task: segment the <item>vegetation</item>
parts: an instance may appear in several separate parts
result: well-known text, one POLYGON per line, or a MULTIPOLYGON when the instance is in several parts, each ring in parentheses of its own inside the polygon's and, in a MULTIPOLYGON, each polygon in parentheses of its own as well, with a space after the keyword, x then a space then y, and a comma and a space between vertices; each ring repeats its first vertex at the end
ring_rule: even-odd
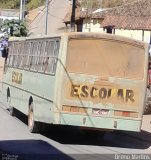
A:
POLYGON ((128 3, 135 1, 137 0, 78 0, 80 5, 83 7, 88 8, 94 10, 92 9, 102 8, 100 7, 105 8, 110 8, 122 5, 128 3))
MULTIPOLYGON (((137 1, 135 0, 77 0, 80 4, 81 5, 83 6, 81 7, 87 7, 93 9, 100 8, 100 7, 104 8, 108 8, 118 6, 128 2, 128 3, 133 1, 137 1)), ((20 6, 20 0, 0 0, 0 8, 14 9, 18 9, 20 6)), ((46 0, 22 0, 26 2, 26 6, 27 10, 30 10, 38 7, 39 6, 44 5, 44 4, 46 0)))
POLYGON ((100 8, 100 4, 101 6, 100 1, 101 0, 92 0, 94 1, 90 0, 82 0, 80 3, 80 4, 82 7, 91 9, 96 8, 100 8))
MULTIPOLYGON (((19 9, 20 5, 20 0, 0 0, 0 8, 11 9, 19 9)), ((30 10, 38 7, 39 6, 43 5, 45 1, 46 0, 25 0, 26 4, 27 11, 28 10, 30 10)))
POLYGON ((46 0, 28 0, 27 6, 27 10, 30 10, 38 7, 42 5, 44 5, 44 4, 46 0))
POLYGON ((19 7, 20 1, 18 0, 1 0, 0 3, 0 8, 14 9, 15 7, 15 9, 19 7))
POLYGON ((28 31, 26 25, 23 21, 19 20, 14 20, 14 19, 12 20, 5 20, 0 27, 2 32, 9 36, 13 36, 20 37, 27 36, 28 31))

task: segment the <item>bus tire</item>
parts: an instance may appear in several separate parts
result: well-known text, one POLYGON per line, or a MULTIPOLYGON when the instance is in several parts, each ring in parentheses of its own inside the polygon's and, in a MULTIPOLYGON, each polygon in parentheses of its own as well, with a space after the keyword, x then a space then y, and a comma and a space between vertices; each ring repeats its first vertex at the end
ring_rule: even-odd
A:
POLYGON ((39 133, 40 131, 40 123, 35 121, 34 118, 34 111, 33 102, 31 102, 30 106, 29 104, 28 118, 28 123, 29 131, 32 133, 39 133))
POLYGON ((10 106, 9 109, 9 114, 12 116, 16 116, 16 111, 14 107, 10 106))
POLYGON ((7 91, 7 101, 9 105, 9 114, 12 116, 16 116, 16 111, 14 107, 12 107, 10 101, 11 101, 10 98, 11 100, 10 92, 10 88, 8 86, 7 91))

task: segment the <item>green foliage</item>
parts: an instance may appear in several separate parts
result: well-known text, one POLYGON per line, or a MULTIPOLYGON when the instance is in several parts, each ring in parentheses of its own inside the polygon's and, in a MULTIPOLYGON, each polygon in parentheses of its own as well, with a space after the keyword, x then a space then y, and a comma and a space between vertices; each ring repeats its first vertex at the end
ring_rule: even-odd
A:
POLYGON ((100 7, 105 8, 110 8, 122 5, 128 3, 135 1, 137 0, 77 0, 80 2, 81 6, 89 9, 93 9, 102 8, 100 7))
POLYGON ((16 20, 12 19, 14 20, 5 20, 1 26, 1 29, 3 33, 7 33, 8 36, 13 36, 20 37, 27 36, 28 31, 26 26, 25 22, 24 22, 21 20, 16 20))
POLYGON ((101 7, 100 6, 100 0, 83 0, 81 3, 81 5, 82 7, 92 9, 101 7))
MULTIPOLYGON (((19 9, 20 5, 20 0, 0 0, 0 8, 11 9, 19 9)), ((43 5, 45 1, 46 0, 26 0, 26 6, 28 10, 36 8, 39 6, 43 5)))
POLYGON ((19 8, 20 4, 20 0, 1 0, 0 3, 0 8, 5 8, 10 9, 19 8))
POLYGON ((36 8, 44 4, 46 0, 29 0, 29 2, 27 4, 27 8, 28 10, 36 8))

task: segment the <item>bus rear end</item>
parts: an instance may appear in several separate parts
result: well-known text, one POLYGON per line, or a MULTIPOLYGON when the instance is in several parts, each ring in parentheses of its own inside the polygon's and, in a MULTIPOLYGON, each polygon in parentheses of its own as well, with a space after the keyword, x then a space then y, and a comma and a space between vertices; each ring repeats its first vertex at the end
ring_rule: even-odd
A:
POLYGON ((136 41, 113 35, 103 34, 72 34, 68 36, 67 52, 62 86, 61 93, 61 106, 60 123, 64 125, 70 125, 74 126, 87 127, 91 129, 113 130, 117 130, 140 131, 144 107, 147 77, 148 51, 148 47, 145 43, 136 41))

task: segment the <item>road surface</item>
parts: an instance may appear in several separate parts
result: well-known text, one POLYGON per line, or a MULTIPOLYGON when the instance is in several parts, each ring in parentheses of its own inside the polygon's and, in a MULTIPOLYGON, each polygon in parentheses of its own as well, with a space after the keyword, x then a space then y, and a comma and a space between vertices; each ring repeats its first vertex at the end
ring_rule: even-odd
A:
MULTIPOLYGON (((23 157, 24 159, 37 160, 58 159, 63 160, 68 159, 72 159, 85 160, 83 159, 92 160, 99 160, 99 159, 103 160, 118 159, 119 154, 131 156, 135 154, 149 156, 149 160, 151 160, 151 155, 147 155, 151 153, 151 141, 145 141, 130 135, 126 134, 126 132, 120 132, 120 131, 108 133, 102 138, 96 136, 86 137, 81 130, 76 129, 71 127, 58 127, 46 126, 46 131, 39 134, 35 134, 29 133, 27 123, 27 118, 24 114, 19 113, 17 117, 11 117, 8 110, 6 105, 1 101, 0 114, 0 150, 3 154, 3 156, 14 156, 19 159, 23 157)), ((143 136, 145 134, 151 137, 151 133, 144 131, 139 135, 143 136)), ((126 159, 126 157, 123 158, 126 159)))
MULTIPOLYGON (((51 0, 49 6, 48 23, 48 27, 47 34, 52 36, 53 35, 59 33, 64 32, 66 28, 64 22, 63 24, 63 20, 69 9, 70 4, 71 6, 71 1, 67 0, 51 0)), ((46 7, 44 6, 45 7, 40 7, 38 11, 36 11, 35 18, 31 21, 29 25, 29 29, 30 35, 43 35, 45 34, 46 22, 46 7)))

